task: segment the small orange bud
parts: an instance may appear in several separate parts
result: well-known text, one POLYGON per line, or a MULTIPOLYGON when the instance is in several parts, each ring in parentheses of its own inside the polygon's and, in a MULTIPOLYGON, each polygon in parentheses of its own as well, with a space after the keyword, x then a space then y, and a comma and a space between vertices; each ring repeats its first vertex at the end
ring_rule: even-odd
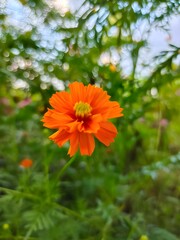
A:
POLYGON ((23 168, 29 168, 33 165, 33 161, 30 159, 24 159, 20 162, 19 166, 23 168))

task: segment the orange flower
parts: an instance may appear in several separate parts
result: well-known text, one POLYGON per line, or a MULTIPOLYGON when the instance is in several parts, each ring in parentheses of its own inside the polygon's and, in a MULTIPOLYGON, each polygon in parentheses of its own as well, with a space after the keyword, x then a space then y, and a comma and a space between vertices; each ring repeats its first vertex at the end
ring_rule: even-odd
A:
POLYGON ((106 146, 109 146, 111 142, 113 142, 115 137, 117 134, 117 130, 114 125, 107 120, 109 119, 123 116, 122 111, 123 109, 119 106, 118 102, 110 101, 110 97, 107 92, 98 87, 91 85, 85 86, 81 83, 75 82, 69 85, 70 93, 64 91, 60 92, 56 92, 50 99, 50 105, 55 109, 48 109, 43 118, 44 126, 48 128, 55 129, 59 130, 53 134, 49 138, 53 140, 60 148, 65 142, 70 141, 70 147, 68 153, 72 157, 77 151, 79 147, 81 155, 90 155, 93 153, 95 146, 94 137, 95 137, 106 146))
POLYGON ((33 162, 31 159, 24 159, 20 162, 19 166, 23 168, 30 168, 32 166, 33 162))

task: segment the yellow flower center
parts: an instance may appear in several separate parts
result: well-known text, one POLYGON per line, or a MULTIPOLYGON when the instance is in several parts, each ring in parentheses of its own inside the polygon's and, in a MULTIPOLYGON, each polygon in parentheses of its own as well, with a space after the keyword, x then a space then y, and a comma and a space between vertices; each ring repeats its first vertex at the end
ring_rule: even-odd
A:
POLYGON ((82 117, 82 118, 90 115, 91 110, 92 110, 91 106, 87 103, 81 102, 82 101, 78 102, 74 105, 74 107, 75 113, 77 117, 82 117))

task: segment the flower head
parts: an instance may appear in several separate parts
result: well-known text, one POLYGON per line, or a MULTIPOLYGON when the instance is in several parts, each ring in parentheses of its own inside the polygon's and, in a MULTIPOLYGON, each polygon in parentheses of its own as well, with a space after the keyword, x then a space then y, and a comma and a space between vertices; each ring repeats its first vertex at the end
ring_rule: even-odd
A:
POLYGON ((33 161, 30 159, 24 159, 20 162, 19 166, 23 168, 29 168, 33 165, 33 161))
POLYGON ((119 106, 118 102, 110 101, 110 97, 107 92, 98 87, 91 85, 85 86, 81 83, 77 82, 73 82, 75 83, 69 84, 70 92, 55 92, 50 99, 50 105, 54 108, 48 110, 45 114, 42 120, 44 122, 44 126, 51 129, 59 129, 48 138, 52 139, 60 148, 65 142, 70 141, 70 147, 68 153, 71 157, 75 154, 79 147, 81 155, 90 155, 93 153, 95 146, 94 137, 107 146, 112 142, 117 134, 117 130, 113 124, 107 120, 109 119, 123 116, 122 111, 123 109, 119 106))

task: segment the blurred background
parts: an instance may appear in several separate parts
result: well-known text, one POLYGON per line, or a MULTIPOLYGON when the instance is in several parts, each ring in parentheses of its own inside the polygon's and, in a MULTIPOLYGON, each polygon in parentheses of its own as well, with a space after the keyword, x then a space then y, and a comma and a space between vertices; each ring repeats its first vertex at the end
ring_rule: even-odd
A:
POLYGON ((180 236, 180 118, 180 5, 179 0, 139 0, 135 1, 115 0, 108 1, 98 0, 0 0, 0 193, 0 239, 7 239, 80 240, 178 240, 180 236), (118 130, 118 136, 108 149, 97 141, 95 151, 91 157, 78 156, 60 180, 58 173, 69 159, 67 155, 68 144, 60 148, 47 138, 53 131, 43 128, 41 120, 49 105, 49 99, 53 93, 67 89, 69 82, 79 81, 85 84, 94 84, 106 90, 113 100, 118 101, 124 109, 124 117, 113 121, 118 130))

